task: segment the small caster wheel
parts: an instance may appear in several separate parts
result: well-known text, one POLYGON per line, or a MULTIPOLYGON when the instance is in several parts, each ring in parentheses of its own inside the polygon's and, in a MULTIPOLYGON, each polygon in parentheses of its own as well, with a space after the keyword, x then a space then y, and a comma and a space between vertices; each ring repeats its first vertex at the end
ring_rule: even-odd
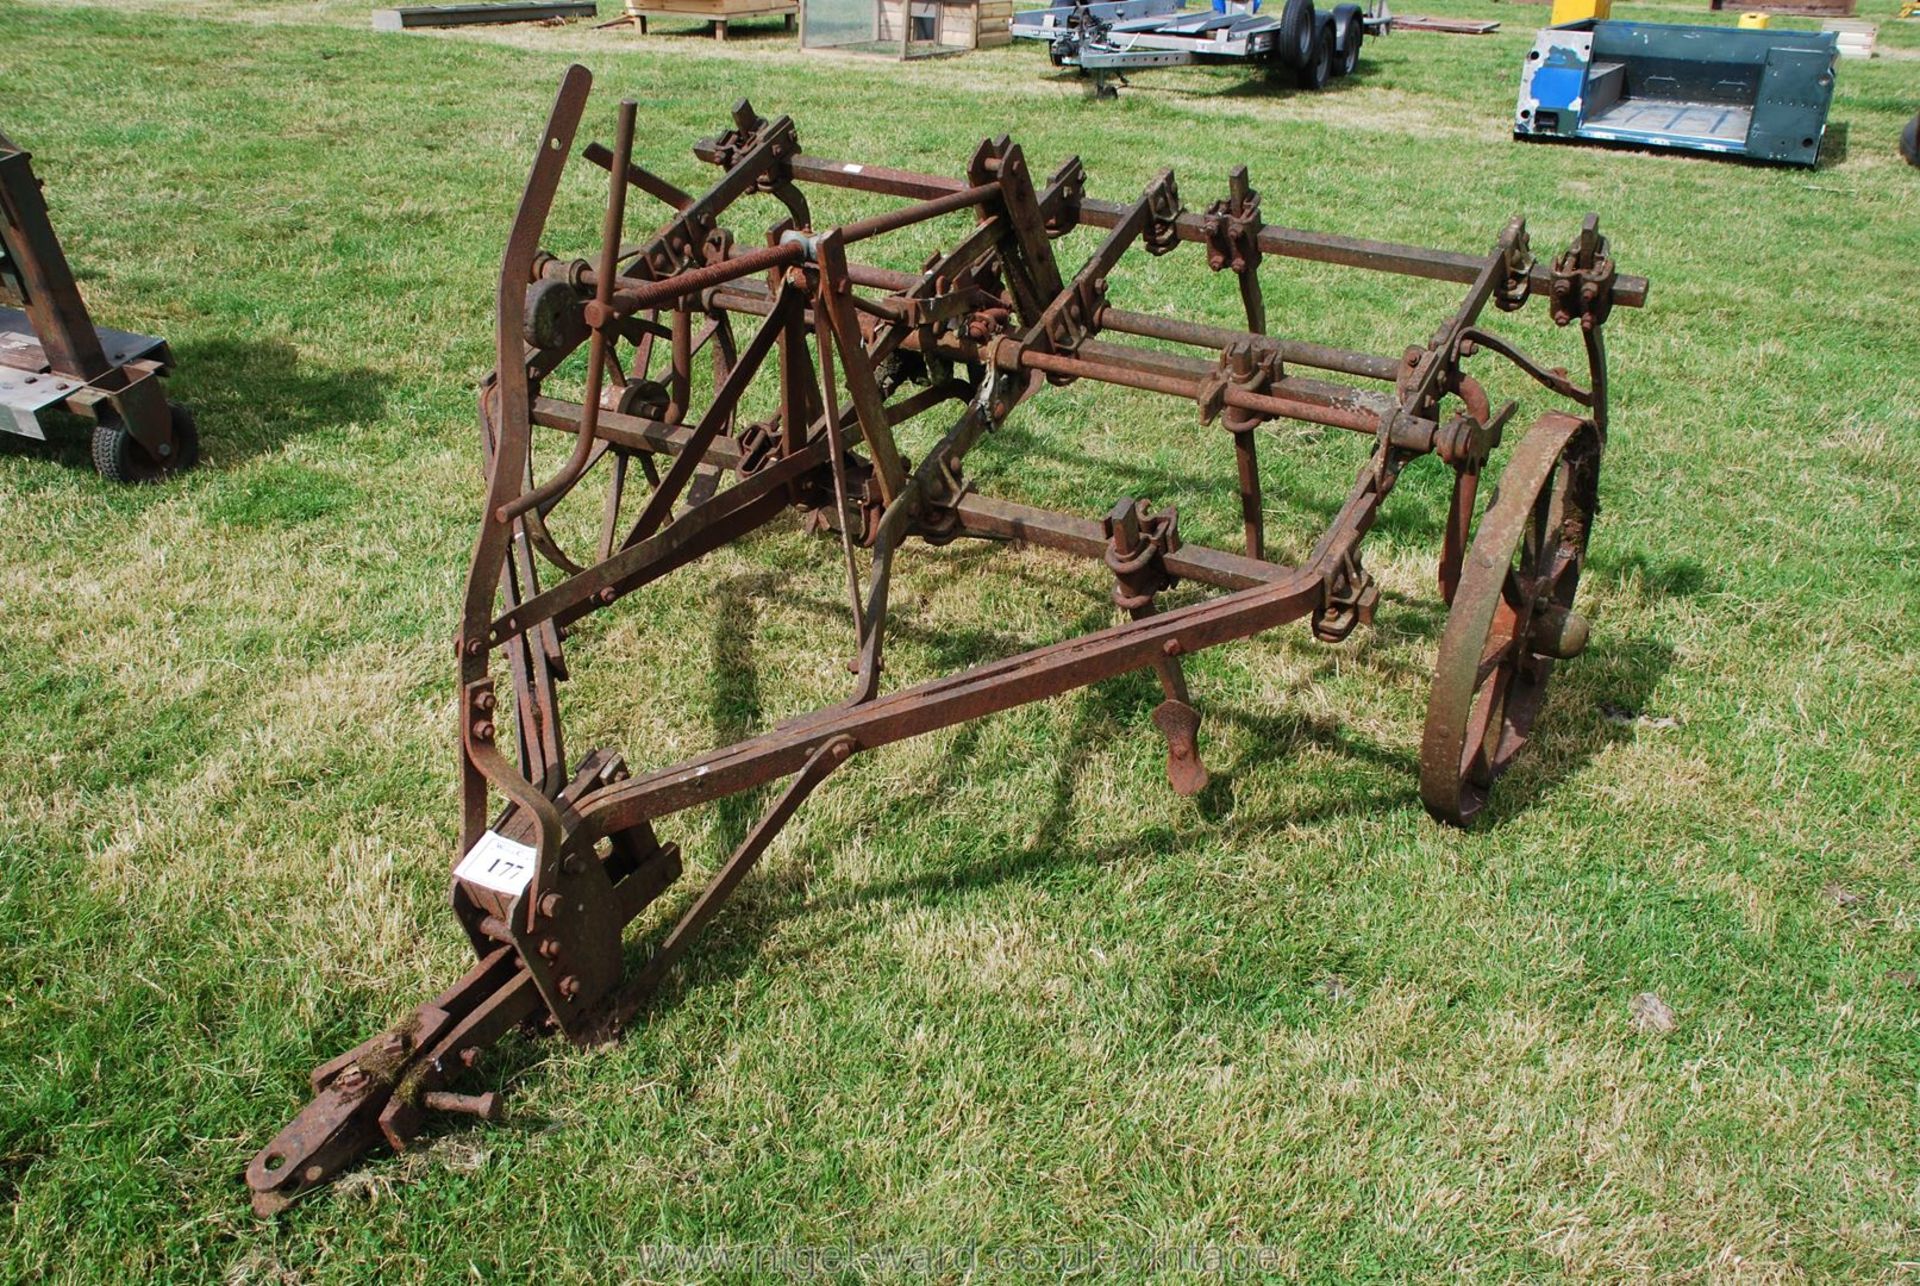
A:
POLYGON ((191 412, 181 404, 168 401, 173 441, 172 456, 166 459, 157 459, 122 425, 116 422, 101 422, 94 427, 92 443, 93 460, 99 474, 109 481, 129 484, 151 482, 191 469, 198 462, 199 446, 196 422, 191 412))

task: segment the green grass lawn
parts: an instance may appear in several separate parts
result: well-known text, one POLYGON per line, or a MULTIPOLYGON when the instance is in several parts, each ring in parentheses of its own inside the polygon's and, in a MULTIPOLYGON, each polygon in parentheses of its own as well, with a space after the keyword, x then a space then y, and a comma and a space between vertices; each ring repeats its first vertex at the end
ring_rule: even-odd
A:
MULTIPOLYGON (((168 336, 204 435, 204 467, 158 488, 116 489, 92 475, 81 439, 0 447, 0 1279, 735 1279, 644 1258, 657 1245, 1269 1247, 1275 1276, 1911 1279, 1920 1272, 1920 665, 1920 177, 1894 149, 1920 98, 1920 28, 1865 0, 1888 56, 1841 65, 1826 161, 1814 172, 1508 140, 1518 63, 1546 9, 1470 0, 1414 7, 1504 20, 1493 38, 1405 34, 1368 45, 1361 75, 1315 97, 1215 69, 1140 76, 1116 103, 1094 103, 1028 46, 920 65, 799 54, 773 23, 719 48, 690 25, 651 36, 574 27, 397 37, 349 3, 0 3, 0 127, 34 152, 63 238, 101 320, 168 336), (599 78, 589 136, 607 137, 616 96, 640 100, 642 159, 683 186, 703 181, 688 148, 744 94, 822 155, 958 173, 980 137, 1011 131, 1042 173, 1078 152, 1098 197, 1126 198, 1167 165, 1200 207, 1246 162, 1272 221, 1480 252, 1516 209, 1550 252, 1595 208, 1625 270, 1653 278, 1651 307, 1615 313, 1613 430, 1584 599, 1595 642, 1559 673, 1538 739, 1478 834, 1441 830, 1419 808, 1415 760, 1441 613, 1430 586, 1447 481, 1437 464, 1411 470, 1368 551, 1387 594, 1376 627, 1328 649, 1297 628, 1199 657, 1190 670, 1215 786, 1193 801, 1166 790, 1145 675, 857 758, 813 798, 638 1029, 609 1049, 509 1041, 474 1080, 510 1094, 504 1124, 438 1128, 423 1152, 380 1158, 266 1226, 248 1213, 241 1169, 305 1099, 307 1069, 378 1030, 458 975, 466 949, 443 900, 456 827, 451 636, 481 493, 472 389, 490 358, 492 273, 559 69, 578 58, 599 78), (1640 1031, 1629 1002, 1651 990, 1678 1016, 1671 1033, 1640 1031)), ((654 766, 772 724, 840 692, 849 635, 833 549, 783 524, 595 620, 572 651, 571 740, 654 766)), ((984 490, 1097 517, 1123 492, 1179 503, 1188 537, 1231 544, 1237 516, 1226 437, 1164 400, 1078 386, 1040 398, 974 457, 984 490)), ((890 680, 903 684, 1109 623, 1105 572, 1052 554, 915 548, 895 583, 890 680)), ((1274 329, 1390 353, 1427 338, 1461 291, 1267 260, 1274 329)), ((1360 463, 1365 442, 1276 428, 1262 445, 1275 553, 1302 556, 1360 463)), ((1230 323, 1234 292, 1190 251, 1123 271, 1120 305, 1230 323)), ((698 876, 738 837, 759 801, 739 798, 665 824, 698 876)), ((568 254, 591 246, 602 186, 577 165, 547 241, 568 254)), ((1567 361, 1575 350, 1534 308, 1516 332, 1567 361)), ((1631 5, 1617 14, 1690 21, 1700 9, 1631 5)), ((879 207, 845 196, 816 208, 836 220, 879 207)), ((842 1276, 909 1276, 867 1260, 842 1276)))

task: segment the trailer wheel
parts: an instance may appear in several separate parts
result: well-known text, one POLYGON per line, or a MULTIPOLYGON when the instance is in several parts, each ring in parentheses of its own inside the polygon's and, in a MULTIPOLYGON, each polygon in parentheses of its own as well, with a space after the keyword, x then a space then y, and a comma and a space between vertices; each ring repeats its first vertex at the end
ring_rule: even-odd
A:
POLYGON ((1362 40, 1362 32, 1356 29, 1353 33, 1351 41, 1338 51, 1333 59, 1332 74, 1338 77, 1344 77, 1353 74, 1357 68, 1362 40))
POLYGON ((1900 152, 1911 165, 1920 166, 1920 114, 1916 114, 1914 118, 1907 123, 1900 136, 1900 152))
POLYGON ((1298 73, 1298 82, 1301 88, 1317 91, 1324 89, 1332 73, 1333 54, 1330 23, 1317 25, 1309 57, 1298 73))
POLYGON ((1335 41, 1332 71, 1334 76, 1345 76, 1351 74, 1357 66, 1364 35, 1364 19, 1359 5, 1349 3, 1340 5, 1333 10, 1332 18, 1335 41))
POLYGON ((1526 745, 1556 659, 1575 656, 1586 646, 1587 624, 1572 608, 1596 505, 1602 443, 1591 421, 1550 414, 1536 423, 1508 461, 1490 505, 1477 524, 1440 642, 1421 750, 1421 793, 1428 812, 1441 822, 1466 827, 1482 809, 1493 784, 1526 745))
POLYGON ((1367 36, 1367 24, 1360 20, 1358 4, 1343 4, 1331 14, 1334 33, 1334 53, 1332 57, 1332 73, 1338 77, 1350 77, 1359 65, 1359 48, 1367 36), (1344 10, 1353 10, 1344 26, 1341 21, 1344 10))
POLYGON ((1281 19, 1281 25, 1276 47, 1283 61, 1294 70, 1303 70, 1312 59, 1314 41, 1319 25, 1312 0, 1286 0, 1281 19))
POLYGON ((92 441, 92 457, 98 473, 106 480, 119 483, 141 483, 154 481, 191 469, 198 461, 199 445, 196 422, 191 412, 181 404, 168 401, 175 447, 172 458, 164 461, 154 458, 122 424, 104 421, 95 426, 92 441))

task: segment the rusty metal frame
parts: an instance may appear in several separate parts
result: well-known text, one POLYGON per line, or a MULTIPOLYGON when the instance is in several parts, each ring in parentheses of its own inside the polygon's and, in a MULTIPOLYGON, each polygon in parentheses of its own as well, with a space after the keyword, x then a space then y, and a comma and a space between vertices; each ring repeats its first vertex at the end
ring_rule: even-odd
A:
POLYGON ((481 394, 488 490, 457 634, 463 833, 451 901, 480 961, 464 981, 387 1034, 315 1072, 316 1098, 249 1167, 257 1210, 275 1212, 381 1140, 403 1149, 431 1109, 493 1113, 498 1101, 447 1090, 487 1044, 518 1024, 595 1042, 620 1032, 809 794, 853 754, 1149 667, 1159 675, 1170 782, 1188 794, 1207 784, 1181 658, 1303 618, 1330 643, 1371 619, 1379 594, 1360 557, 1363 540, 1407 465, 1433 454, 1456 473, 1437 582, 1451 604, 1422 751, 1422 797, 1437 818, 1465 824, 1526 738, 1553 660, 1578 653, 1586 631, 1571 602, 1594 513, 1607 414, 1603 325, 1612 307, 1644 304, 1647 282, 1618 274, 1592 216, 1564 256, 1541 265, 1517 216, 1479 257, 1269 226, 1243 169, 1204 214, 1186 211, 1169 172, 1128 203, 1088 198, 1077 158, 1039 184, 1011 140, 982 142, 959 180, 803 155, 792 123, 737 107, 731 128, 694 148, 721 173, 707 193, 689 196, 634 164, 635 105, 622 103, 613 146, 584 149, 611 183, 598 258, 562 260, 539 247, 591 83, 580 67, 566 73, 510 234, 497 290, 498 367, 481 394), (845 559, 856 659, 845 700, 692 759, 633 775, 619 756, 596 749, 570 768, 557 703, 566 627, 796 509, 845 559), (1232 437, 1244 531, 1239 552, 1184 543, 1175 513, 1124 496, 1102 517, 1061 514, 977 493, 963 468, 967 451, 1045 388, 1081 380, 1145 390, 1174 400, 1232 437), (882 687, 891 569, 908 546, 1011 538, 1104 562, 1123 621, 1109 628, 892 692, 882 687), (1268 334, 1258 268, 1269 259, 1298 259, 1457 283, 1466 294, 1429 341, 1393 358, 1268 334), (1373 445, 1346 498, 1302 565, 1265 560, 1255 431, 1280 418, 1354 433, 1373 445), (681 875, 679 852, 653 829, 671 814, 785 778, 788 786, 632 976, 623 978, 623 929, 681 875), (1130 313, 1108 303, 1108 282, 1133 250, 1172 254, 1191 242, 1237 278, 1249 323, 1241 330, 1130 313), (1478 480, 1511 418, 1462 367, 1475 354, 1497 355, 1571 407, 1537 419, 1507 467, 1497 499, 1476 522, 1478 480), (1528 356, 1482 322, 1489 308, 1519 310, 1537 293, 1584 338, 1585 384, 1528 356), (863 241, 968 211, 973 229, 919 273, 886 272, 851 257, 863 241), (575 561, 544 519, 598 477, 598 547, 575 561), (907 202, 870 218, 815 229, 803 186, 849 189, 907 202), (752 194, 774 195, 785 209, 760 246, 742 250, 719 221, 752 194), (917 465, 898 450, 895 426, 943 407, 953 418, 942 439, 917 465), (634 245, 622 242, 629 187, 669 207, 661 230, 634 245), (582 348, 588 357, 584 400, 549 397, 541 382, 582 348), (1077 272, 1063 273, 1053 243, 1078 226, 1108 233, 1077 272), (532 476, 536 429, 573 438, 567 461, 545 482, 532 476), (777 412, 743 424, 740 395, 761 378, 778 382, 777 412), (1219 588, 1218 596, 1163 610, 1158 597, 1178 579, 1219 588), (715 365, 708 404, 692 406, 697 354, 715 365), (625 490, 638 471, 651 487, 630 521, 625 490), (660 344, 669 349, 663 376, 650 373, 660 344))
POLYGON ((161 383, 172 367, 172 356, 163 340, 95 326, 51 222, 39 180, 32 171, 31 155, 0 133, 0 298, 19 304, 19 308, 0 308, 0 385, 18 407, 14 430, 41 438, 32 413, 52 408, 95 420, 93 456, 99 470, 114 481, 147 481, 187 468, 197 460, 198 438, 190 413, 166 397, 161 383))

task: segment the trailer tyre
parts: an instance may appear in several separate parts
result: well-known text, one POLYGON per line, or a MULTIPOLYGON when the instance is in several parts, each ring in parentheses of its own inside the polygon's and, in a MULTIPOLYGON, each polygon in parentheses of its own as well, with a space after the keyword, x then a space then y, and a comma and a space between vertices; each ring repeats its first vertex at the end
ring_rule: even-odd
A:
POLYGON ((1298 73, 1298 82, 1301 88, 1316 91, 1324 89, 1332 73, 1333 54, 1330 24, 1320 24, 1316 29, 1310 55, 1298 73))
POLYGON ((1319 25, 1312 0, 1286 0, 1281 19, 1281 25, 1276 48, 1283 61, 1294 70, 1304 70, 1311 60, 1316 33, 1319 25))
POLYGON ((1362 11, 1357 4, 1340 4, 1333 10, 1334 52, 1332 71, 1335 76, 1345 76, 1351 74, 1357 66, 1365 29, 1362 11))
POLYGON ((1910 165, 1920 166, 1920 114, 1916 114, 1905 126, 1900 136, 1900 152, 1910 165))
POLYGON ((152 482, 190 469, 198 462, 199 446, 196 422, 191 412, 179 403, 168 401, 175 448, 172 457, 164 461, 154 458, 122 424, 104 421, 95 426, 92 441, 92 458, 98 473, 106 480, 118 483, 152 482))

